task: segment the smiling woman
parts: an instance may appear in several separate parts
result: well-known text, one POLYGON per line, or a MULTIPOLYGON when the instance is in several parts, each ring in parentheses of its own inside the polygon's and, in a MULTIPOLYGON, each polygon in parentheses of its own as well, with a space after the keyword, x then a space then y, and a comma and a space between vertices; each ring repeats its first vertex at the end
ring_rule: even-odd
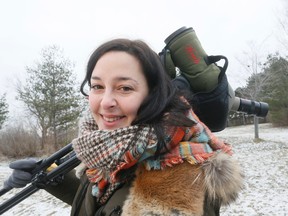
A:
MULTIPOLYGON (((243 185, 243 176, 238 163, 232 156, 231 146, 216 137, 199 119, 188 102, 190 98, 187 93, 174 87, 164 68, 158 55, 147 44, 140 40, 114 39, 99 46, 92 54, 88 62, 86 74, 81 86, 81 91, 89 100, 89 109, 80 124, 80 132, 78 137, 72 141, 74 150, 81 163, 76 169, 76 174, 70 173, 65 176, 64 181, 56 186, 47 186, 47 191, 72 206, 71 215, 138 215, 142 216, 153 215, 213 216, 219 215, 221 205, 229 204, 235 200, 243 185), (90 89, 88 94, 84 90, 87 83, 90 89)), ((13 178, 9 178, 9 184, 13 185, 13 178)))
POLYGON ((139 108, 148 94, 148 85, 140 64, 137 58, 125 52, 119 51, 112 51, 103 55, 96 64, 91 76, 89 98, 90 109, 99 129, 115 129, 131 125, 136 117, 139 108))
POLYGON ((149 215, 153 214, 170 215, 176 212, 182 215, 215 215, 219 214, 220 205, 229 203, 235 199, 242 185, 242 175, 236 162, 231 157, 231 148, 215 137, 193 112, 183 96, 188 97, 184 92, 180 92, 174 88, 161 63, 159 56, 142 41, 133 41, 125 39, 116 39, 103 44, 89 58, 86 76, 81 87, 82 93, 89 97, 89 113, 81 125, 81 136, 73 141, 74 150, 82 163, 77 170, 78 176, 82 179, 88 179, 87 192, 81 186, 77 193, 86 193, 86 198, 73 204, 72 213, 83 212, 87 206, 100 214, 109 214, 114 211, 120 212, 124 215, 149 215), (220 175, 215 174, 214 166, 222 170, 220 175), (90 88, 89 93, 84 92, 84 87, 87 83, 90 88), (225 182, 225 191, 222 180, 225 175, 225 182), (93 196, 96 200, 90 201, 93 196))

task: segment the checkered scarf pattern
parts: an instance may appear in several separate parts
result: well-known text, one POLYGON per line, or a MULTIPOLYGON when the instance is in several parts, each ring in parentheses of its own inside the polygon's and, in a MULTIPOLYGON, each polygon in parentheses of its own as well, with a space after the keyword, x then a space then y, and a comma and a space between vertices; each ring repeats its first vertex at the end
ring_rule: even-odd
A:
POLYGON ((77 156, 87 167, 86 174, 90 182, 94 183, 92 190, 92 195, 96 197, 98 202, 105 203, 117 187, 130 178, 131 171, 136 164, 144 164, 147 170, 156 169, 163 169, 167 166, 172 166, 181 163, 185 160, 193 164, 202 163, 214 154, 215 151, 223 151, 231 155, 231 147, 215 137, 211 132, 198 118, 191 109, 187 116, 196 123, 191 127, 184 127, 168 126, 164 128, 166 133, 165 140, 167 148, 162 149, 159 156, 155 159, 155 153, 157 149, 157 138, 154 130, 150 126, 138 125, 131 126, 114 130, 99 130, 91 114, 87 116, 80 126, 80 130, 81 136, 72 141, 75 152, 77 156))

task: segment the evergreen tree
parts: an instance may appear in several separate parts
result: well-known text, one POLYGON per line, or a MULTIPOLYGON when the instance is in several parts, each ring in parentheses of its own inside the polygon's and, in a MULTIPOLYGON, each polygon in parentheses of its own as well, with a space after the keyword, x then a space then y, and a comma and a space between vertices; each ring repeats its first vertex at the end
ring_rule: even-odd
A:
POLYGON ((0 98, 0 129, 2 129, 2 127, 5 121, 7 120, 8 116, 8 105, 6 101, 6 96, 4 93, 0 98))
POLYGON ((18 86, 17 92, 18 90, 19 100, 24 102, 25 106, 32 115, 36 118, 41 130, 42 136, 42 150, 47 142, 47 137, 52 137, 55 149, 59 148, 60 143, 58 139, 61 135, 77 125, 77 121, 82 109, 82 100, 78 90, 75 88, 76 84, 76 80, 73 74, 73 64, 68 60, 63 57, 63 52, 56 46, 51 46, 42 50, 41 57, 41 61, 36 63, 36 67, 27 67, 28 79, 27 77, 26 82, 23 86, 18 86))
POLYGON ((262 97, 269 103, 271 120, 275 125, 288 126, 288 93, 287 89, 288 85, 288 60, 276 54, 272 55, 269 55, 267 59, 266 66, 263 71, 269 76, 269 82, 265 86, 262 93, 262 97))

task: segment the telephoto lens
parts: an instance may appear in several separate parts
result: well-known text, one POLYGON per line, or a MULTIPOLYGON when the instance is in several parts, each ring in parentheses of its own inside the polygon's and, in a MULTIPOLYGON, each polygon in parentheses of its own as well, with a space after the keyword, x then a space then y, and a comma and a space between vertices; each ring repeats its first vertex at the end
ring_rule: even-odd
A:
POLYGON ((250 115, 255 115, 258 117, 266 117, 268 113, 269 109, 269 105, 267 103, 250 100, 237 97, 235 97, 234 103, 231 109, 231 110, 241 112, 246 113, 250 115))

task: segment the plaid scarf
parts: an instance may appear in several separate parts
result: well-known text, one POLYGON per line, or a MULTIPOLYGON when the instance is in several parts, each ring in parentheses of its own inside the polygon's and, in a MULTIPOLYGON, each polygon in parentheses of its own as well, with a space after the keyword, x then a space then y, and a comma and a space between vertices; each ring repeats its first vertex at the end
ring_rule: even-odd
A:
POLYGON ((74 150, 77 156, 87 167, 86 174, 90 182, 94 183, 92 190, 92 195, 96 197, 98 202, 105 203, 116 189, 123 183, 129 180, 136 164, 144 164, 147 170, 156 169, 158 170, 181 163, 185 160, 192 164, 202 163, 214 154, 215 151, 223 151, 231 155, 231 148, 213 135, 209 129, 199 120, 191 109, 187 116, 196 123, 191 127, 187 127, 169 126, 165 127, 165 138, 166 148, 161 149, 161 154, 155 158, 155 153, 157 149, 157 138, 154 130, 150 126, 140 125, 131 126, 114 130, 99 130, 91 114, 83 121, 80 127, 80 133, 83 134, 73 141, 74 150))

